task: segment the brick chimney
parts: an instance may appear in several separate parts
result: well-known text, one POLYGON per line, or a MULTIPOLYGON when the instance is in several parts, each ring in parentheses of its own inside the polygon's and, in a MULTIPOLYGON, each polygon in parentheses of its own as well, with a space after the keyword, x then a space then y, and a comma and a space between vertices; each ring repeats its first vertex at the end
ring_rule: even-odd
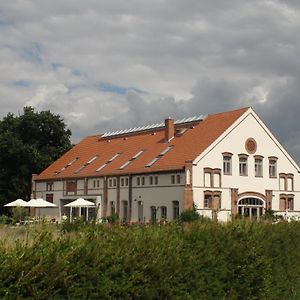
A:
POLYGON ((165 119, 165 139, 168 143, 174 136, 174 120, 169 117, 168 119, 165 119))

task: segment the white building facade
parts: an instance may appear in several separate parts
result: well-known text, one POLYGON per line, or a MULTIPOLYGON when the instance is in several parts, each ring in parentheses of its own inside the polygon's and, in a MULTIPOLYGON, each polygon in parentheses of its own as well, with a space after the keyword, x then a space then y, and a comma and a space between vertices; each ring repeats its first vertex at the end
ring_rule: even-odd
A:
POLYGON ((33 175, 32 190, 32 197, 43 198, 56 204, 57 208, 40 210, 43 215, 58 219, 70 212, 63 206, 79 197, 94 201, 98 207, 97 218, 109 216, 116 213, 124 222, 154 222, 176 219, 183 210, 191 209, 194 204, 200 214, 211 218, 214 217, 221 221, 228 221, 237 216, 259 219, 268 209, 286 218, 300 218, 300 174, 299 166, 291 157, 251 108, 246 108, 230 112, 175 121, 167 119, 164 124, 157 124, 151 127, 147 126, 126 132, 125 130, 86 138, 55 162, 39 175, 33 175))

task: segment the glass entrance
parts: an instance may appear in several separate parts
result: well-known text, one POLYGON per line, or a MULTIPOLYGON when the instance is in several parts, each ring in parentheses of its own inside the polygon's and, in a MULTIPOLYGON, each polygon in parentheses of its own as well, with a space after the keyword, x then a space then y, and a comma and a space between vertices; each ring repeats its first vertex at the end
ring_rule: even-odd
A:
POLYGON ((242 217, 247 217, 251 219, 258 219, 263 215, 264 211, 264 201, 260 199, 251 197, 247 197, 249 198, 244 198, 238 201, 238 211, 239 215, 244 216, 242 217))

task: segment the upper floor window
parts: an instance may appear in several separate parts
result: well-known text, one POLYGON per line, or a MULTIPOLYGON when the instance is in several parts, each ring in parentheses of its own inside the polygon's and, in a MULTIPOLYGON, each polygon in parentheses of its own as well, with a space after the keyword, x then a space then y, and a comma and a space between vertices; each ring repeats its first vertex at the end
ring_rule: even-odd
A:
POLYGON ((275 157, 269 157, 269 177, 272 178, 276 178, 277 176, 277 158, 275 157))
POLYGON ((255 159, 255 177, 262 177, 263 175, 263 158, 258 156, 256 156, 255 159))
POLYGON ((145 176, 141 177, 141 184, 144 185, 145 185, 145 177, 143 177, 145 176))
POLYGON ((226 175, 231 175, 232 173, 232 154, 230 153, 225 152, 224 154, 223 152, 223 174, 226 175))
POLYGON ((153 176, 149 176, 149 184, 152 185, 153 185, 153 176))
POLYGON ((247 176, 248 174, 248 156, 243 154, 244 155, 239 155, 239 175, 242 176, 247 176))
POLYGON ((177 184, 180 184, 181 180, 181 178, 180 174, 177 174, 176 178, 177 184))
POLYGON ((158 176, 155 176, 154 179, 155 185, 159 184, 158 183, 158 176))
POLYGON ((66 192, 69 193, 75 193, 77 189, 77 182, 74 180, 70 180, 66 182, 66 192))
POLYGON ((137 185, 139 186, 141 183, 140 177, 137 177, 137 185))
POLYGON ((53 184, 54 186, 53 182, 47 182, 46 185, 46 191, 53 191, 53 184))
POLYGON ((171 184, 175 184, 175 175, 171 175, 171 184))

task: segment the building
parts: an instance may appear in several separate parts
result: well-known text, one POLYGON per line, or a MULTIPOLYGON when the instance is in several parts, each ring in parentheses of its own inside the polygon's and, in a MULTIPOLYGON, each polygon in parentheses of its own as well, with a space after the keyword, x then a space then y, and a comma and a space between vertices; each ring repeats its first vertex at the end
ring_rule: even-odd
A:
POLYGON ((194 203, 200 214, 226 221, 238 214, 258 219, 268 208, 288 218, 300 216, 300 183, 299 166, 272 134, 251 107, 217 114, 184 119, 176 121, 170 118, 163 123, 87 137, 38 175, 33 175, 32 196, 47 199, 58 205, 58 209, 40 210, 45 214, 52 214, 58 217, 68 213, 64 205, 79 197, 94 201, 100 208, 99 216, 108 216, 117 212, 121 220, 136 222, 153 222, 165 219, 171 220, 177 217, 184 210, 192 208, 194 203))

